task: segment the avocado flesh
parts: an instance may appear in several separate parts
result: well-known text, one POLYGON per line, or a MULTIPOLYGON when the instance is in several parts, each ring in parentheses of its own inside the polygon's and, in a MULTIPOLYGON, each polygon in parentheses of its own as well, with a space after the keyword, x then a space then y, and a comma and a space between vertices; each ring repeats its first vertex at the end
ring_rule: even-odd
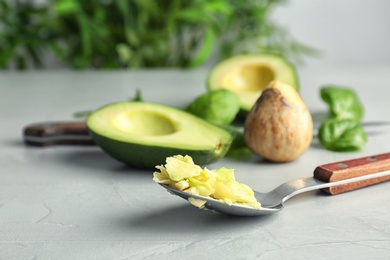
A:
POLYGON ((213 90, 211 89, 225 88, 237 94, 240 101, 241 108, 244 112, 248 112, 252 107, 258 98, 271 81, 278 80, 288 84, 298 90, 299 86, 296 72, 294 66, 290 64, 287 60, 279 56, 271 54, 259 54, 255 55, 241 55, 233 57, 222 62, 213 68, 208 77, 208 89, 213 90))
POLYGON ((109 105, 97 110, 88 117, 86 123, 93 139, 103 150, 114 158, 129 165, 145 168, 153 168, 157 165, 164 163, 167 157, 179 154, 192 156, 197 163, 203 165, 213 162, 223 157, 226 153, 232 141, 232 137, 228 132, 186 112, 170 107, 162 105, 144 102, 123 102, 109 105))

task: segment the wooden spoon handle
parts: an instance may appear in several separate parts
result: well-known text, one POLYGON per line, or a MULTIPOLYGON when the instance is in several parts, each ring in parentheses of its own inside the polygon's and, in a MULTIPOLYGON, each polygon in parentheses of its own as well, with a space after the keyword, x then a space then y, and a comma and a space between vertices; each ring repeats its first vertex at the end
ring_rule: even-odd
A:
POLYGON ((47 146, 63 144, 88 145, 94 144, 88 132, 88 130, 84 122, 46 122, 40 123, 33 124, 26 126, 23 130, 23 135, 25 144, 29 145, 38 146, 47 146))
MULTIPOLYGON (((376 155, 360 158, 332 163, 319 166, 314 170, 314 178, 326 182, 332 182, 375 173, 390 170, 390 153, 376 155)), ((390 175, 374 178, 368 180, 360 181, 328 188, 323 190, 326 192, 333 195, 342 193, 358 189, 364 187, 390 180, 390 175)))

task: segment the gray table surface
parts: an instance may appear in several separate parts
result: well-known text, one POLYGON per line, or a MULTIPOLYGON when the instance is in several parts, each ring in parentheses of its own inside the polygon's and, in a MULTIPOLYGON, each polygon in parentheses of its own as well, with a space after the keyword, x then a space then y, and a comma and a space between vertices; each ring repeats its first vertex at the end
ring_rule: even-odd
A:
MULTIPOLYGON (((179 107, 185 106, 199 94, 204 93, 207 70, 190 71, 158 70, 86 72, 54 71, 0 72, 0 259, 371 259, 388 259, 390 255, 390 182, 335 196, 328 196, 318 192, 311 192, 295 197, 287 202, 283 211, 273 215, 251 218, 239 218, 197 209, 178 197, 172 196, 152 181, 152 170, 138 170, 125 166, 106 155, 98 147, 64 146, 41 148, 25 146, 22 141, 22 130, 25 125, 36 122, 74 120, 73 112, 94 109, 111 102, 124 101, 134 96, 136 89, 141 89, 144 100, 179 107)), ((383 153, 390 151, 390 127, 368 128, 369 142, 362 151, 354 153, 336 153, 322 149, 316 140, 304 155, 294 162, 282 164, 269 164, 256 157, 249 160, 223 159, 207 167, 212 169, 222 167, 235 168, 237 179, 260 191, 266 191, 288 180, 311 175, 316 166, 330 162, 383 153)), ((365 121, 389 120, 390 66, 361 68, 300 69, 301 93, 316 121, 321 120, 326 112, 326 107, 319 96, 320 85, 331 83, 354 87, 366 107, 365 121)))

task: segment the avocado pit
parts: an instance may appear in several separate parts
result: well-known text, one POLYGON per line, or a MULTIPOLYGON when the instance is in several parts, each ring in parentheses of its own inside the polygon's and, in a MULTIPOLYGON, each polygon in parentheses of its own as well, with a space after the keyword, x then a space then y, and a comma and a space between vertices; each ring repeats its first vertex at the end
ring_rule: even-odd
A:
POLYGON ((249 149, 254 153, 270 161, 279 162, 286 162, 294 160, 300 156, 307 150, 311 143, 313 134, 313 125, 312 118, 304 102, 295 89, 289 85, 279 81, 272 81, 259 98, 249 113, 245 122, 244 135, 245 141, 249 149))

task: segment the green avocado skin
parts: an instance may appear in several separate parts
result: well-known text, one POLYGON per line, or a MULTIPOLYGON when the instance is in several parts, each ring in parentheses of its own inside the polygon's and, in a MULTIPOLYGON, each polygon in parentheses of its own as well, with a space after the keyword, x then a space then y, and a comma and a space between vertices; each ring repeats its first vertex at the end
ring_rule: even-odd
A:
POLYGON ((206 165, 214 162, 224 157, 228 151, 231 144, 231 138, 227 143, 222 143, 220 149, 200 150, 194 150, 175 148, 155 146, 143 145, 119 141, 105 137, 96 133, 89 129, 90 134, 93 140, 102 150, 115 159, 128 165, 138 168, 152 169, 156 166, 165 164, 166 158, 175 155, 187 155, 191 156, 196 164, 201 165, 206 165))

